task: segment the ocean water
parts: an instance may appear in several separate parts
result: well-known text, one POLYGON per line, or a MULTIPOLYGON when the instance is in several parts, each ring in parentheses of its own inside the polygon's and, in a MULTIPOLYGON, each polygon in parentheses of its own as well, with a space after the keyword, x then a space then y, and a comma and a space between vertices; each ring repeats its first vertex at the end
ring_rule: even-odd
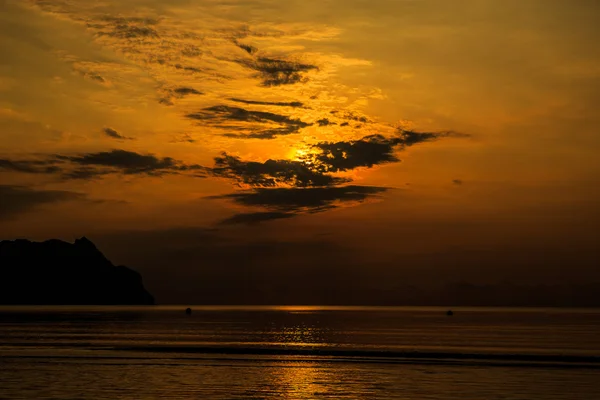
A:
POLYGON ((357 307, 194 307, 191 316, 184 313, 185 307, 0 307, 0 399, 436 399, 600 399, 600 310, 459 308, 449 317, 442 308, 357 307))

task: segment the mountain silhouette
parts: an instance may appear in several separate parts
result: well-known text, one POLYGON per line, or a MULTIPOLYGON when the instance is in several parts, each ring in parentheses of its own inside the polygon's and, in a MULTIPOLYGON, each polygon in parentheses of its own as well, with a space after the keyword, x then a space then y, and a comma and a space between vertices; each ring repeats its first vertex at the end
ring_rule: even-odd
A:
POLYGON ((114 266, 96 247, 89 239, 83 237, 72 244, 64 241, 54 239, 42 242, 34 242, 22 239, 0 241, 0 304, 22 305, 50 305, 113 305, 154 304, 154 298, 143 286, 141 274, 124 266, 114 266))

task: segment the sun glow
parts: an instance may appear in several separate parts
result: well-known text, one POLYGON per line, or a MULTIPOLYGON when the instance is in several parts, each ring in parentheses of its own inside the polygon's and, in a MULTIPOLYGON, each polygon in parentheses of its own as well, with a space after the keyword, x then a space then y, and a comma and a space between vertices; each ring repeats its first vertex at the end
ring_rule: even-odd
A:
POLYGON ((290 154, 290 158, 295 161, 299 161, 304 162, 309 165, 312 164, 309 160, 309 156, 312 152, 309 147, 304 147, 292 149, 291 153, 290 154))

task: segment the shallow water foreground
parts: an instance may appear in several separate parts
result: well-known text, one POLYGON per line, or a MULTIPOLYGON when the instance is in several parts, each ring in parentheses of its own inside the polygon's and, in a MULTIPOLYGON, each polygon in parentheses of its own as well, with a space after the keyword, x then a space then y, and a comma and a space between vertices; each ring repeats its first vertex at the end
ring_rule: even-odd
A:
POLYGON ((455 309, 455 316, 447 317, 444 309, 430 308, 315 307, 197 307, 190 316, 185 314, 185 307, 99 308, 0 308, 0 398, 15 399, 319 399, 585 399, 600 398, 600 386, 596 383, 600 364, 600 310, 518 309, 455 309))

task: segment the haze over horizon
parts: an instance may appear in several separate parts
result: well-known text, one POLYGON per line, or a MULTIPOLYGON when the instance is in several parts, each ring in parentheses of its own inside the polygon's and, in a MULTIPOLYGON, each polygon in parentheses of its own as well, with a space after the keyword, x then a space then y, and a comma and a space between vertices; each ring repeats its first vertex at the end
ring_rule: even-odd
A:
POLYGON ((332 1, 308 7, 306 1, 116 0, 97 2, 78 0, 7 0, 0 3, 0 221, 0 239, 28 238, 32 240, 90 238, 113 263, 136 268, 159 303, 199 303, 214 298, 250 303, 320 302, 327 298, 351 299, 354 304, 369 303, 373 296, 412 286, 425 289, 460 282, 532 286, 600 282, 598 239, 600 195, 600 113, 599 5, 596 1, 482 0, 332 1))

